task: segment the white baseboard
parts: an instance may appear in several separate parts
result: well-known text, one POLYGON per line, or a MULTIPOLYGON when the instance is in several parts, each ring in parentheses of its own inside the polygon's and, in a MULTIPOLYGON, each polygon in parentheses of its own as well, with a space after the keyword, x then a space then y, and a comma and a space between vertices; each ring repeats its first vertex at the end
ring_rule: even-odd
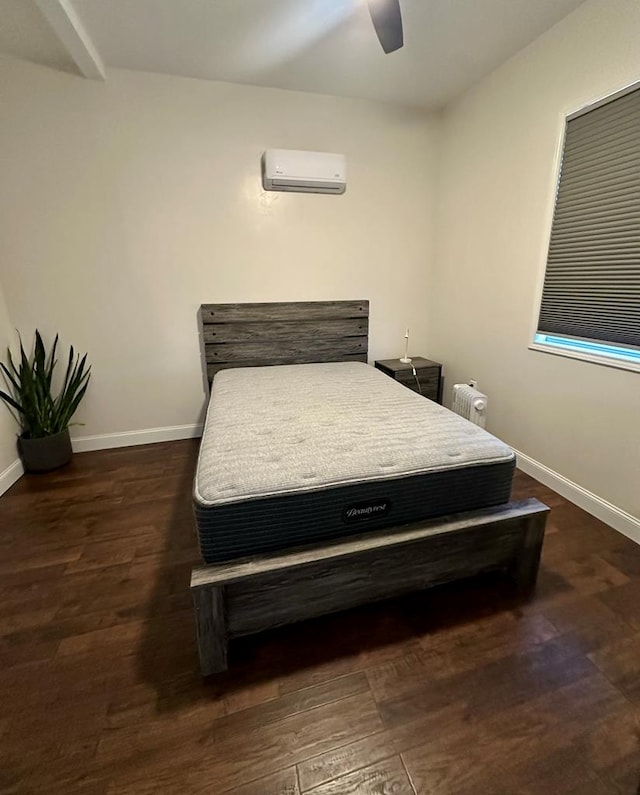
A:
POLYGON ((0 495, 4 494, 24 473, 24 469, 20 460, 16 459, 13 463, 8 466, 4 471, 0 472, 0 495))
POLYGON ((581 508, 639 544, 640 544, 640 519, 632 515, 526 455, 516 450, 518 468, 524 472, 552 489, 581 508))
POLYGON ((157 428, 151 428, 133 431, 78 437, 72 439, 72 445, 74 452, 84 452, 140 445, 200 437, 202 433, 202 424, 190 424, 157 428))

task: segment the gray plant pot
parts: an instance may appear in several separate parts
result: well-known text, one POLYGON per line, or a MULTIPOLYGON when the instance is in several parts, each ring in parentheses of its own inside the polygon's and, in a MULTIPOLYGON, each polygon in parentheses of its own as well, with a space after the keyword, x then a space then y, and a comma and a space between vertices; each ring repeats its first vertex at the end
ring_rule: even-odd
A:
POLYGON ((21 437, 18 438, 18 448, 25 470, 32 473, 45 472, 59 468, 70 462, 72 455, 72 448, 68 429, 57 434, 40 438, 29 439, 21 437))

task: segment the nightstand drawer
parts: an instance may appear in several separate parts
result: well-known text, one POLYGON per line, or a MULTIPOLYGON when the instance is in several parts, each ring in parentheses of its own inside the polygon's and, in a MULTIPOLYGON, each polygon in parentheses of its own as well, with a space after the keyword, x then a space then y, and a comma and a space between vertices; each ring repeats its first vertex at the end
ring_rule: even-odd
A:
POLYGON ((421 357, 414 357, 411 363, 407 364, 398 359, 388 360, 376 360, 375 364, 376 368, 398 381, 402 385, 423 396, 436 402, 441 402, 442 386, 442 365, 431 360, 421 357), (412 373, 414 367, 417 374, 412 373))
POLYGON ((432 386, 426 387, 420 383, 420 390, 414 379, 413 384, 409 383, 403 384, 402 385, 414 392, 438 403, 438 388, 437 384, 432 386))
POLYGON ((437 372, 433 374, 431 369, 428 370, 416 370, 416 375, 415 377, 411 371, 398 373, 395 379, 404 385, 409 386, 416 384, 416 376, 422 387, 435 385, 437 387, 439 380, 437 372))

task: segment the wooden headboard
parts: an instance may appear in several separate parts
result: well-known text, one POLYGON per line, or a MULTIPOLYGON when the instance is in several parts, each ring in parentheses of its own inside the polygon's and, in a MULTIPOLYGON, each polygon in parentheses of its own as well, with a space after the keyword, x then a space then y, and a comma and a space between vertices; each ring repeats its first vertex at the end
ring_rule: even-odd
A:
POLYGON ((220 369, 235 367, 347 361, 367 361, 369 301, 356 301, 205 304, 199 309, 203 347, 209 383, 220 369))

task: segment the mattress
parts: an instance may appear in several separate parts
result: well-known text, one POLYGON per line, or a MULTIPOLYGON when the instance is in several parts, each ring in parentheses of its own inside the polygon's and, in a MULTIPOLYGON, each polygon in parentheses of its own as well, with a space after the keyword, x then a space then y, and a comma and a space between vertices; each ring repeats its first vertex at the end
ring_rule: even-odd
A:
POLYGON ((516 459, 511 449, 491 434, 439 405, 411 391, 368 364, 353 362, 228 369, 220 372, 214 378, 194 484, 195 515, 201 555, 208 564, 335 539, 405 523, 508 502, 516 459))

